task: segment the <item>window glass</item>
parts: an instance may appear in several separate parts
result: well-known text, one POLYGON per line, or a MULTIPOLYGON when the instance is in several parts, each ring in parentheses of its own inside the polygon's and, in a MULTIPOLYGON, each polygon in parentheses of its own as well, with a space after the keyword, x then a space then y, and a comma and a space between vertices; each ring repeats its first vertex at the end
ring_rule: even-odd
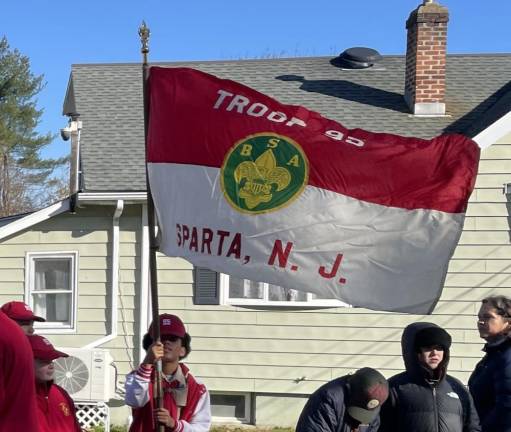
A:
POLYGON ((240 279, 232 276, 229 279, 229 298, 252 299, 263 299, 264 292, 264 288, 262 283, 252 281, 244 279, 240 279))
POLYGON ((321 295, 312 293, 311 295, 313 299, 334 299, 336 298, 332 295, 328 294, 321 295))
POLYGON ((243 279, 228 275, 222 274, 220 280, 221 285, 224 295, 224 301, 229 304, 251 305, 286 306, 296 303, 296 306, 327 307, 349 307, 349 305, 341 301, 330 294, 319 295, 271 284, 243 279))
POLYGON ((33 294, 33 308, 35 315, 43 317, 49 322, 59 322, 65 324, 71 324, 72 298, 71 294, 63 293, 57 294, 33 294))
POLYGON ((298 291, 293 289, 286 288, 275 285, 270 284, 268 288, 269 291, 268 296, 269 301, 307 301, 307 293, 302 291, 298 291))
POLYGON ((35 277, 34 290, 70 290, 71 259, 42 259, 34 259, 35 277))
POLYGON ((241 420, 245 420, 247 416, 245 410, 245 395, 211 394, 211 408, 212 416, 216 417, 231 418, 241 420))

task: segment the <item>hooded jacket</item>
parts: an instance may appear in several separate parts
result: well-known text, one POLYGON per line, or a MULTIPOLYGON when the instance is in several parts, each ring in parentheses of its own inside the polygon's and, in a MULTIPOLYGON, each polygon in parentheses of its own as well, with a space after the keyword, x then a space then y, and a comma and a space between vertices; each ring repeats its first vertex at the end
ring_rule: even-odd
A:
MULTIPOLYGON (((303 409, 298 421, 296 428, 296 432, 349 432, 352 430, 348 423, 348 418, 346 408, 346 401, 349 396, 349 390, 348 376, 343 376, 325 384, 318 389, 311 395, 303 409)), ((369 426, 361 426, 359 432, 378 432, 379 420, 377 416, 374 421, 369 426)))
POLYGON ((401 342, 403 355, 406 371, 396 375, 389 379, 390 394, 388 399, 382 407, 380 431, 389 432, 481 432, 479 421, 471 396, 461 382, 446 373, 449 360, 449 349, 444 349, 444 358, 434 372, 420 363, 415 348, 415 338, 418 331, 428 327, 438 327, 434 323, 412 323, 406 327, 403 333, 401 342))
POLYGON ((486 353, 485 357, 479 362, 469 380, 469 387, 481 420, 482 430, 485 432, 511 432, 511 339, 507 338, 497 344, 491 345, 486 344, 484 349, 486 353))

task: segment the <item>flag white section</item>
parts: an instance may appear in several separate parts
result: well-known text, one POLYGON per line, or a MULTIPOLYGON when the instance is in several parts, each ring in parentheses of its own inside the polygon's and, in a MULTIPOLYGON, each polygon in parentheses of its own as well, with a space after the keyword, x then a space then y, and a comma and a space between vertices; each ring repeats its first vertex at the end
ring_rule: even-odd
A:
POLYGON ((373 309, 423 314, 431 312, 440 295, 446 274, 447 265, 461 234, 464 215, 423 209, 407 210, 369 203, 316 187, 307 186, 301 195, 287 207, 268 213, 255 215, 239 213, 224 198, 220 183, 220 169, 193 165, 149 163, 149 173, 151 188, 161 231, 160 250, 167 255, 184 257, 194 264, 239 277, 323 295, 331 295, 351 305, 373 309))

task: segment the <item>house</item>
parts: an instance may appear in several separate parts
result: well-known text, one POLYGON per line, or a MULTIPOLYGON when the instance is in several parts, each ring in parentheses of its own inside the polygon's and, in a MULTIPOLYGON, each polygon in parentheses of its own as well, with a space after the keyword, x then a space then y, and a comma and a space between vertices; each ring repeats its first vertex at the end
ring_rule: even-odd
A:
MULTIPOLYGON (((246 84, 285 103, 302 105, 350 127, 428 138, 453 131, 471 136, 483 147, 476 188, 470 200, 464 230, 450 265, 440 301, 431 317, 379 312, 347 307, 332 299, 322 299, 306 294, 290 295, 284 289, 195 269, 183 259, 158 256, 159 309, 181 315, 193 337, 189 364, 211 389, 214 413, 218 419, 259 424, 294 425, 307 396, 326 381, 364 366, 373 366, 389 376, 402 370, 400 338, 403 327, 416 320, 429 320, 446 328, 454 338, 449 371, 465 382, 481 355, 482 342, 476 332, 476 315, 481 298, 494 294, 511 294, 511 54, 446 55, 447 9, 427 1, 412 12, 407 23, 408 45, 406 56, 384 56, 372 66, 371 50, 353 50, 340 59, 327 57, 172 63, 163 66, 187 66, 246 84)), ((24 300, 49 320, 37 329, 60 347, 107 348, 114 360, 118 373, 118 394, 110 402, 113 423, 124 423, 128 414, 121 395, 124 375, 135 367, 142 357, 141 340, 150 320, 148 292, 148 231, 146 209, 142 94, 142 72, 140 64, 73 64, 63 112, 69 117, 68 133, 72 144, 71 184, 77 192, 70 198, 32 214, 13 217, 0 226, 0 301, 24 300)))

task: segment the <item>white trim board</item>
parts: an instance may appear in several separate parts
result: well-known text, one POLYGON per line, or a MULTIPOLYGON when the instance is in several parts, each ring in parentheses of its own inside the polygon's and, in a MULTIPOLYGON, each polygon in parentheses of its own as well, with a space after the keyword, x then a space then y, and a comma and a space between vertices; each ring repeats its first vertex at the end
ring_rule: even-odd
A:
MULTIPOLYGON (((72 285, 70 290, 63 290, 71 295, 71 302, 70 325, 60 325, 56 322, 52 322, 34 323, 37 332, 43 334, 75 334, 77 330, 78 294, 78 284, 79 252, 76 250, 57 251, 27 251, 25 254, 25 284, 24 301, 34 310, 34 306, 32 294, 37 291, 34 291, 35 259, 40 258, 53 258, 57 259, 62 258, 70 258, 72 263, 71 268, 72 276, 70 280, 72 285)), ((47 294, 64 292, 62 290, 52 290, 47 292, 47 294)))
POLYGON ((473 138, 473 139, 478 145, 481 149, 489 147, 501 138, 507 134, 511 132, 511 113, 510 111, 498 120, 482 131, 473 138))
POLYGON ((126 202, 145 202, 147 199, 147 194, 144 190, 144 192, 82 192, 78 193, 77 199, 79 203, 82 202, 95 203, 122 200, 126 202))
POLYGON ((50 206, 37 211, 8 224, 0 228, 0 240, 24 230, 59 214, 66 212, 70 210, 70 199, 68 198, 56 203, 50 206))

